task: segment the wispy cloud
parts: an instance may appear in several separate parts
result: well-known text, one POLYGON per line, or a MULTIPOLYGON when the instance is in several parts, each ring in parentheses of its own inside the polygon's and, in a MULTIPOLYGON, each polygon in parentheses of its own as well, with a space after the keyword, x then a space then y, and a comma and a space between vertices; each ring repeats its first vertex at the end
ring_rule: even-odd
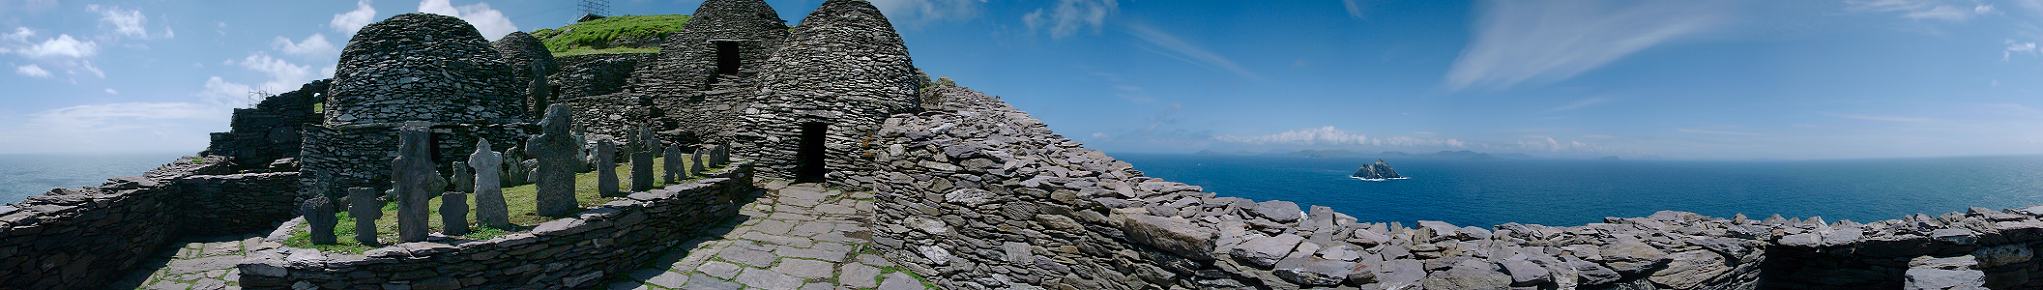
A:
POLYGON ((1052 38, 1062 38, 1074 35, 1081 30, 1089 28, 1095 33, 1099 32, 1107 16, 1118 12, 1118 4, 1116 0, 1059 0, 1056 5, 1048 10, 1042 9, 1037 9, 1024 15, 1022 21, 1032 31, 1047 31, 1052 38))
POLYGON ((1611 101, 1612 99, 1604 97, 1589 97, 1576 100, 1563 105, 1551 108, 1545 111, 1547 113, 1555 113, 1575 110, 1602 104, 1611 101))
POLYGON ((0 138, 0 151, 13 152, 109 152, 118 151, 135 152, 146 151, 159 152, 169 148, 202 148, 207 140, 204 134, 190 134, 221 125, 228 114, 224 108, 183 102, 121 102, 64 107, 32 113, 18 123, 0 125, 0 134, 11 138, 0 138))
POLYGON ((338 54, 339 50, 334 44, 327 40, 325 36, 321 33, 316 33, 298 41, 293 41, 280 35, 273 40, 273 45, 277 50, 286 54, 311 57, 312 56, 325 56, 338 54))
POLYGON ((1908 0, 1845 0, 1846 11, 1876 13, 1889 13, 1898 15, 1905 19, 1918 20, 1964 21, 1978 15, 1992 13, 1995 9, 1991 5, 1974 1, 1908 0))
MULTIPOLYGON (((376 11, 372 6, 370 0, 357 0, 356 9, 334 15, 329 23, 329 27, 343 34, 350 37, 361 28, 373 22, 376 11)), ((221 25, 224 29, 225 24, 221 22, 221 25)))
POLYGON ((1244 77, 1252 79, 1262 79, 1259 75, 1239 65, 1230 59, 1198 45, 1186 41, 1173 34, 1158 29, 1145 24, 1132 23, 1126 26, 1129 33, 1153 47, 1157 53, 1191 63, 1220 69, 1244 77))
POLYGON ((1359 19, 1365 18, 1365 10, 1366 4, 1361 2, 1365 0, 1342 0, 1343 8, 1351 17, 1359 19))
POLYGON ((419 12, 452 16, 463 19, 472 25, 487 39, 493 41, 519 29, 509 18, 500 11, 493 8, 487 3, 480 3, 457 6, 452 5, 449 0, 423 0, 418 8, 419 12))
POLYGON ((965 20, 977 17, 985 0, 873 0, 872 3, 890 18, 900 23, 906 23, 914 25, 946 20, 965 20))
POLYGON ((2038 43, 2034 42, 2020 42, 2010 39, 2005 41, 2006 47, 2003 52, 2002 61, 2011 61, 2012 57, 2016 55, 2035 55, 2039 53, 2038 43))
POLYGON ((1384 147, 1402 147, 1463 148, 1467 146, 1466 142, 1453 138, 1440 138, 1425 134, 1421 136, 1405 136, 1371 137, 1359 132, 1351 132, 1332 126, 1291 130, 1269 134, 1244 136, 1238 135, 1214 135, 1213 140, 1228 143, 1254 145, 1316 146, 1357 147, 1363 146, 1384 147))
POLYGON ((138 9, 126 9, 116 6, 103 6, 96 4, 87 4, 87 10, 99 14, 101 24, 111 28, 114 35, 141 39, 158 38, 173 38, 175 33, 166 26, 162 33, 152 34, 147 30, 148 18, 138 9))
POLYGON ((1474 28, 1474 38, 1457 59, 1446 76, 1446 85, 1455 90, 1481 86, 1501 89, 1527 83, 1544 83, 1568 79, 1648 48, 1715 29, 1727 23, 1730 12, 1725 4, 1703 1, 1564 1, 1560 2, 1490 1, 1480 5, 1474 28))
POLYGON ((52 75, 48 71, 35 64, 17 66, 16 73, 25 76, 39 78, 46 78, 52 75))
POLYGON ((1759 136, 1763 134, 1753 132, 1726 130, 1709 129, 1687 128, 1679 128, 1675 131, 1682 133, 1708 135, 1731 136, 1759 136))
POLYGON ((23 47, 12 49, 14 53, 30 58, 87 58, 95 56, 98 51, 98 45, 92 41, 81 41, 67 34, 61 34, 57 37, 23 47))

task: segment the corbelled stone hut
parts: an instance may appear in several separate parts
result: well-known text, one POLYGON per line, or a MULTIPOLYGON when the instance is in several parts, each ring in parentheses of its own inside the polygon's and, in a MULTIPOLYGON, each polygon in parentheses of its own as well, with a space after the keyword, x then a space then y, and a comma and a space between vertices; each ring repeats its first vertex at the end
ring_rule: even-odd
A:
POLYGON ((363 186, 388 188, 390 156, 398 147, 396 128, 402 123, 415 121, 432 123, 433 161, 444 172, 453 160, 472 150, 479 135, 498 144, 513 144, 530 125, 522 123, 525 110, 525 94, 515 82, 513 70, 472 25, 457 18, 433 14, 413 13, 399 15, 364 27, 347 44, 326 98, 324 123, 304 128, 301 190, 337 198, 345 187, 363 186))
POLYGON ((504 61, 512 68, 513 82, 521 87, 527 106, 524 112, 527 119, 535 120, 541 117, 552 96, 557 94, 553 85, 538 87, 530 86, 535 79, 543 79, 560 70, 560 65, 540 40, 524 32, 513 32, 492 43, 491 47, 500 53, 504 61))
POLYGON ((700 5, 681 31, 669 37, 655 60, 639 67, 639 72, 634 74, 633 90, 648 95, 680 95, 708 89, 718 76, 749 76, 757 73, 759 67, 789 35, 788 27, 773 8, 761 0, 709 0, 700 5))
POLYGON ((859 152, 865 152, 882 120, 893 114, 916 111, 918 107, 917 90, 921 84, 903 41, 884 15, 868 2, 855 0, 830 0, 808 16, 785 45, 768 60, 759 76, 757 98, 744 109, 735 128, 735 152, 754 160, 762 176, 822 182, 831 172, 868 163, 859 152))

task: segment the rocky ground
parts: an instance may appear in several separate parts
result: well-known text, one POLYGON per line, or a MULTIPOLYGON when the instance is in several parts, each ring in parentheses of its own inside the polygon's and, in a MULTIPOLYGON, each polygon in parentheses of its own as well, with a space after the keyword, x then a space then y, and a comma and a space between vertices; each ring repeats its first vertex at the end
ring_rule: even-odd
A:
POLYGON ((149 264, 138 266, 142 269, 113 285, 109 289, 237 289, 238 271, 234 268, 245 256, 261 242, 262 236, 255 234, 212 237, 185 242, 171 250, 167 250, 149 264))
POLYGON ((788 184, 779 180, 761 185, 768 193, 742 211, 741 216, 726 226, 713 230, 710 236, 691 241, 649 266, 611 283, 610 289, 881 289, 885 290, 928 289, 927 283, 878 255, 871 241, 872 191, 846 192, 813 184, 788 184))

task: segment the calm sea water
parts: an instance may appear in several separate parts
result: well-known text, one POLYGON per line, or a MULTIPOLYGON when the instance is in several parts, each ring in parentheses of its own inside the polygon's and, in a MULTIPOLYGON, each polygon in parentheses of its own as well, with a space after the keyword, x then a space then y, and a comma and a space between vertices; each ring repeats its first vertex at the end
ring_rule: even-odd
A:
POLYGON ((0 154, 0 203, 13 203, 30 196, 42 194, 54 188, 65 187, 98 186, 111 177, 140 175, 158 166, 174 160, 185 154, 167 153, 135 153, 128 154, 0 154))
POLYGON ((1375 159, 1191 155, 1114 154, 1149 175, 1201 186, 1220 195, 1263 200, 1277 199, 1330 207, 1365 221, 1443 220, 1461 225, 1489 225, 1509 222, 1566 225, 1600 222, 1604 216, 1632 217, 1648 215, 1659 210, 1680 210, 1727 218, 1738 212, 1757 219, 1776 213, 1786 216, 1821 216, 1828 220, 1850 219, 1860 222, 1895 218, 1918 212, 1936 214, 1975 206, 1998 209, 2043 204, 2043 156, 1821 161, 1628 161, 1606 160, 1452 160, 1430 159, 1387 160, 1410 180, 1367 182, 1347 178, 1359 165, 1375 159))

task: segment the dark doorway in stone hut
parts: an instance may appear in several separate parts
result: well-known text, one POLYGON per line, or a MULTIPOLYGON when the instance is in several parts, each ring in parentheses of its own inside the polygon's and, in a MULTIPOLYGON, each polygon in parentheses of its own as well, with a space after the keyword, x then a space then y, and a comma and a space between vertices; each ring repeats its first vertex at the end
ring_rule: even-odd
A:
POLYGON ((822 182, 827 171, 825 167, 826 152, 824 143, 828 124, 819 122, 802 123, 797 155, 796 182, 822 182))
POLYGON ((717 74, 726 75, 735 75, 739 73, 741 62, 738 43, 734 41, 715 41, 717 61, 717 74))

